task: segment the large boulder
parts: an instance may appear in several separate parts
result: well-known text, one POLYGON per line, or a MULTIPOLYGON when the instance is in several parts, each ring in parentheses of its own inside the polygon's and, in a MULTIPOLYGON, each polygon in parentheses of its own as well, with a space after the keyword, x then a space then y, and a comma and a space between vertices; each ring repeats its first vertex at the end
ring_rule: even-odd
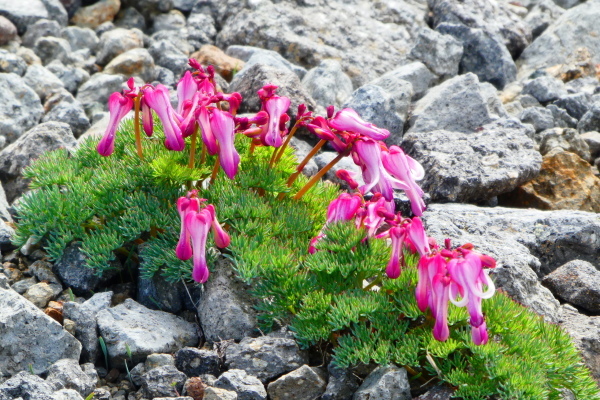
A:
POLYGON ((33 127, 38 123, 44 112, 40 99, 33 89, 29 87, 19 75, 12 73, 0 73, 0 144, 13 142, 25 132, 33 127))

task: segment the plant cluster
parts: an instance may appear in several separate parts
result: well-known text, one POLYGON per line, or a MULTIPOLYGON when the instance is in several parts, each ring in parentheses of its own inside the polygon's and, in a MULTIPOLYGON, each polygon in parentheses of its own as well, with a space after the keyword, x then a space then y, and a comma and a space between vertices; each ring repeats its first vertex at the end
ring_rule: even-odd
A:
POLYGON ((59 259, 67 245, 81 240, 88 266, 101 273, 123 262, 137 263, 145 278, 160 272, 169 281, 184 279, 206 282, 210 269, 219 255, 230 259, 240 278, 249 284, 257 302, 261 327, 266 330, 289 324, 301 346, 316 346, 332 354, 334 362, 342 367, 371 362, 404 366, 414 378, 426 384, 438 378, 455 388, 457 399, 562 399, 562 390, 568 389, 579 399, 599 398, 597 388, 566 333, 508 299, 495 291, 486 269, 494 267, 496 261, 475 251, 468 243, 454 249, 448 240, 442 247, 426 236, 420 217, 425 208, 418 182, 426 171, 397 146, 387 146, 382 142, 390 133, 362 120, 354 110, 329 108, 327 117, 315 116, 301 105, 288 132, 290 99, 276 95, 276 87, 269 84, 258 92, 263 108, 251 117, 236 116, 242 96, 218 92, 212 71, 192 62, 195 73, 187 72, 178 85, 179 107, 173 108, 164 85, 135 87, 130 79, 128 91, 113 94, 109 100, 110 126, 98 145, 88 139, 72 155, 64 149, 44 155, 24 171, 33 188, 18 205, 19 222, 14 244, 22 245, 31 238, 44 245, 51 259, 59 259), (341 159, 350 155, 362 171, 363 186, 346 170, 337 173, 355 192, 341 194, 338 188, 319 179, 341 159), (304 160, 297 164, 287 143, 301 126, 317 135, 319 142, 304 160), (339 155, 308 181, 301 173, 309 159, 328 143, 339 155), (403 189, 411 201, 413 219, 396 212, 393 200, 394 189, 403 189), (134 119, 120 121, 133 108, 134 119))

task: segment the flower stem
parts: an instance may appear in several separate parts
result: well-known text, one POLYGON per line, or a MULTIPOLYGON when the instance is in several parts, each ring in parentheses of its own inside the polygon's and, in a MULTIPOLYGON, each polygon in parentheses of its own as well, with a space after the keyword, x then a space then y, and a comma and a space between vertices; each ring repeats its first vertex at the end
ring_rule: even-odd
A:
POLYGON ((269 163, 269 167, 272 167, 275 161, 279 148, 275 147, 274 146, 272 156, 269 163))
POLYGON ((190 157, 189 158, 188 168, 192 169, 194 166, 195 162, 196 144, 198 133, 198 125, 196 122, 195 126, 196 125, 193 133, 191 139, 190 157))
POLYGON ((317 174, 310 179, 306 184, 293 198, 295 200, 299 200, 312 186, 334 166, 347 154, 342 153, 337 156, 317 173, 317 174))
POLYGON ((211 176, 209 185, 212 185, 216 179, 220 166, 220 159, 217 157, 215 162, 211 176))
POLYGON ((297 171, 290 176, 287 182, 287 186, 290 187, 295 181, 306 165, 310 160, 320 149, 326 142, 326 140, 321 139, 305 157, 302 161, 297 167, 297 171))
POLYGON ((137 154, 142 161, 144 159, 143 155, 141 139, 140 124, 140 106, 141 96, 137 95, 134 100, 134 127, 136 146, 137 154))
POLYGON ((279 160, 282 156, 285 150, 292 138, 295 134, 299 126, 299 121, 296 121, 296 122, 290 132, 287 136, 285 141, 281 147, 280 147, 278 152, 274 159, 273 164, 278 162, 279 160))

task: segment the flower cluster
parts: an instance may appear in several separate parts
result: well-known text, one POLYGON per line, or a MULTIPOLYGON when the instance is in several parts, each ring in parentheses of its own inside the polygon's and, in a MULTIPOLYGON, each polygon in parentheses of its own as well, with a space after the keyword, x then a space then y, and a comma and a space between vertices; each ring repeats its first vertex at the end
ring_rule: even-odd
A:
POLYGON ((206 200, 197 198, 197 192, 194 190, 184 197, 180 197, 177 201, 177 209, 181 218, 181 223, 180 238, 176 248, 176 254, 179 259, 184 260, 189 260, 193 255, 193 265, 192 278, 196 281, 202 283, 206 282, 209 276, 209 272, 206 260, 206 243, 209 231, 213 232, 215 245, 220 248, 224 248, 230 245, 230 236, 223 230, 216 217, 214 206, 205 204, 206 200))

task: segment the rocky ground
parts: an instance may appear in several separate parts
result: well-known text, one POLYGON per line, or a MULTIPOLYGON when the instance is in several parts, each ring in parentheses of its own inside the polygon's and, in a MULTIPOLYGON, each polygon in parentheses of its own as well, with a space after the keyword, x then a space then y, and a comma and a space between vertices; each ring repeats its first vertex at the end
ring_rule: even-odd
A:
MULTIPOLYGON (((75 149, 80 139, 103 132, 107 122, 106 101, 132 75, 140 82, 159 82, 172 88, 192 57, 217 68, 224 91, 238 91, 247 99, 241 111, 256 112, 259 106, 254 94, 265 82, 280 85, 280 93, 292 98, 292 109, 303 102, 322 114, 326 106, 353 107, 367 120, 391 131, 388 144, 399 144, 426 168, 423 184, 431 203, 424 217, 430 236, 471 243, 499 260, 494 279, 511 296, 571 333, 596 379, 600 382, 600 113, 600 0, 346 0, 0 0, 0 212, 0 247, 3 263, 0 275, 0 400, 153 399, 250 399, 412 399, 405 370, 393 367, 364 371, 338 370, 300 350, 288 331, 262 335, 256 328, 255 314, 241 284, 223 267, 202 288, 170 285, 158 278, 108 286, 90 273, 76 243, 54 265, 46 261, 44 251, 30 244, 17 252, 9 242, 14 231, 12 205, 28 188, 20 171, 43 152, 61 147, 75 149), (103 336, 109 356, 106 360, 97 338, 103 336)), ((327 150, 316 157, 306 172, 313 173, 336 156, 327 150)), ((294 140, 299 155, 310 150, 311 137, 294 140)), ((450 394, 436 388, 418 399, 447 399, 450 394)), ((339 168, 357 168, 350 161, 339 168)))

